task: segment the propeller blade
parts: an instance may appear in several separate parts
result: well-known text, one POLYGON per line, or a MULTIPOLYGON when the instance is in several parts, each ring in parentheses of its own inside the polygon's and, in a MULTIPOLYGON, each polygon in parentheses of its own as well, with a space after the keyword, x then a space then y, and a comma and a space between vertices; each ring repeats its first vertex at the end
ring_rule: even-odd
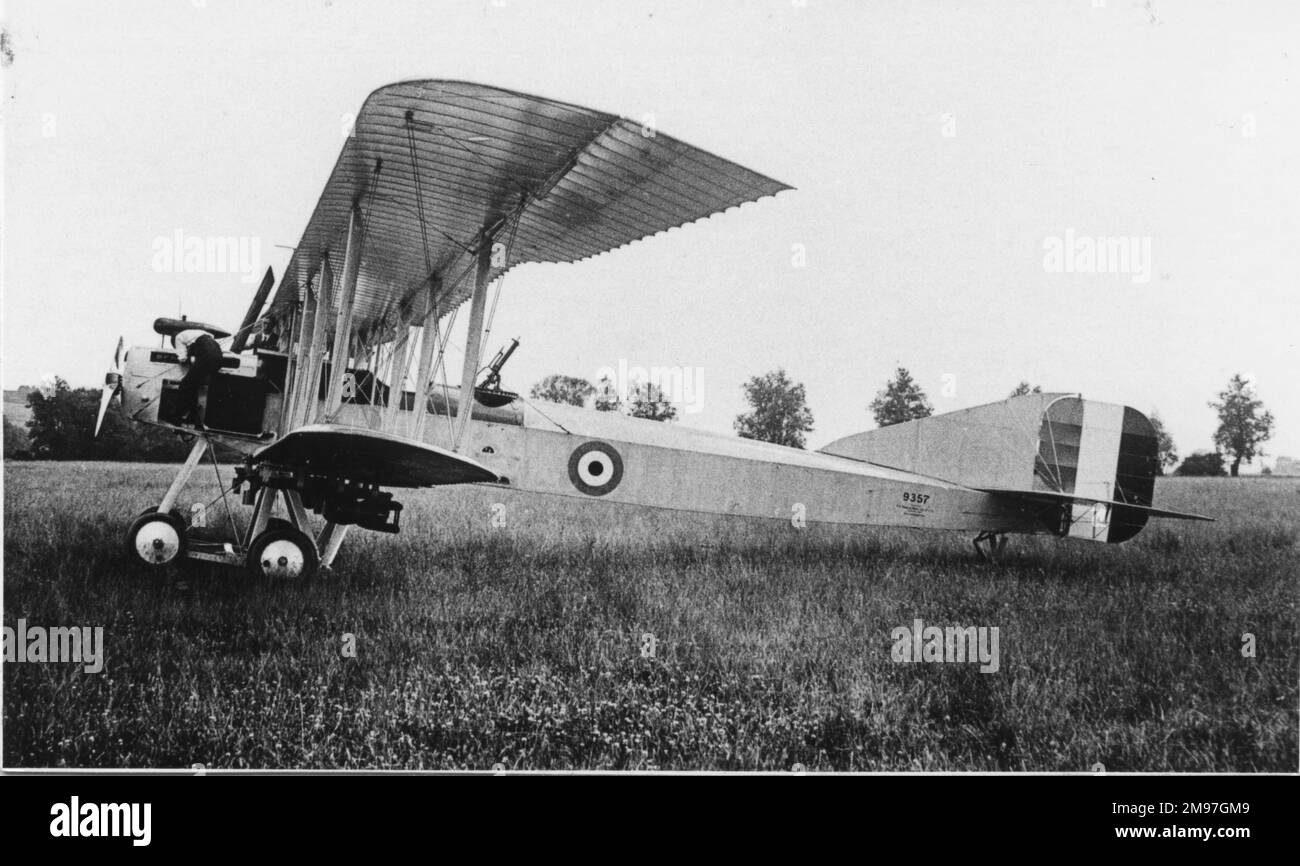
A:
POLYGON ((231 347, 230 351, 237 354, 243 351, 250 339, 251 335, 250 331, 253 325, 257 320, 264 306, 274 284, 274 273, 272 268, 268 267, 241 323, 231 347))
POLYGON ((120 385, 119 381, 108 382, 107 380, 102 390, 100 405, 97 419, 94 431, 94 438, 98 437, 101 427, 110 404, 119 389, 120 385))
POLYGON ((121 363, 124 344, 124 338, 120 336, 114 353, 112 369, 106 374, 98 413, 93 438, 98 438, 105 416, 113 398, 120 391, 122 378, 121 363))

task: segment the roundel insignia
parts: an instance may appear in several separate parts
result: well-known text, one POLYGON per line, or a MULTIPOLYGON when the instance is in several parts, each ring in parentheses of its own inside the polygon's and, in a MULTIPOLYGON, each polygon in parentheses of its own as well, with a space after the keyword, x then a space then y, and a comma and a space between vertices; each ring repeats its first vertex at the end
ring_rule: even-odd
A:
POLYGON ((585 443, 574 450, 570 457, 568 466, 570 479, 574 486, 582 492, 592 496, 602 496, 615 489, 620 483, 623 473, 623 461, 616 449, 605 443, 592 441, 585 443))

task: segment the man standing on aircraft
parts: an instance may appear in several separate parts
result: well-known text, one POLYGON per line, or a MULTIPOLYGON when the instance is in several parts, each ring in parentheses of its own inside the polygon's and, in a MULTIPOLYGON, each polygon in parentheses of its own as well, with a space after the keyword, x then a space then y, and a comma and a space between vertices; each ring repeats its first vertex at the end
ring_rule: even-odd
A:
POLYGON ((263 318, 258 325, 258 329, 251 342, 252 347, 261 349, 278 350, 279 346, 279 335, 271 318, 263 318))
POLYGON ((212 375, 220 368, 223 358, 223 352, 216 340, 208 332, 198 329, 188 329, 179 332, 171 339, 182 364, 188 364, 189 368, 179 385, 178 399, 181 410, 180 419, 182 423, 193 423, 196 427, 203 428, 198 399, 198 389, 208 384, 212 375))

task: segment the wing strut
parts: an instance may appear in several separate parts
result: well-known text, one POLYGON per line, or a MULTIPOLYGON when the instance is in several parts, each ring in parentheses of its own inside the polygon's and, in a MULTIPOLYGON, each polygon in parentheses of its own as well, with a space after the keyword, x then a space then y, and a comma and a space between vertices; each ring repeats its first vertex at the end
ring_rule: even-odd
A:
POLYGON ((286 350, 288 354, 286 368, 285 389, 282 398, 281 410, 276 429, 277 435, 285 430, 287 421, 291 416, 294 394, 293 383, 297 381, 301 364, 298 354, 301 337, 303 304, 295 303, 289 308, 286 350))
POLYGON ((441 339, 438 323, 439 311, 435 299, 441 282, 435 277, 429 285, 427 300, 427 313, 422 324, 421 333, 420 359, 415 384, 415 404, 410 428, 407 433, 413 438, 420 439, 428 406, 430 389, 434 372, 434 357, 437 352, 440 361, 441 339))
POLYGON ((340 405, 342 388, 346 373, 350 350, 350 339, 353 321, 355 290, 360 265, 362 234, 362 228, 358 208, 354 205, 350 213, 340 298, 330 359, 331 368, 329 388, 323 412, 324 417, 330 417, 340 405))
POLYGON ((301 416, 295 419, 294 427, 311 423, 319 400, 319 386, 328 333, 328 323, 333 307, 334 283, 334 271, 331 257, 327 255, 322 258, 321 265, 315 276, 315 300, 310 341, 308 345, 307 364, 303 371, 302 386, 297 393, 298 405, 297 414, 301 416))
POLYGON ((457 408, 457 430, 452 449, 459 453, 462 439, 472 412, 474 397, 474 388, 478 372, 481 352, 483 323, 492 262, 493 236, 485 231, 479 245, 476 278, 466 338, 466 346, 460 391, 457 408))
POLYGON ((402 399, 403 390, 410 358, 411 338, 411 327, 407 325, 401 328, 401 335, 395 348, 391 366, 388 400, 383 416, 383 429, 388 432, 396 432, 395 428, 402 399))
POLYGON ((288 401, 281 426, 281 434, 299 426, 305 398, 310 390, 310 382, 313 377, 311 363, 313 347, 317 342, 316 323, 320 315, 318 309, 320 274, 319 270, 307 278, 301 315, 297 319, 296 347, 294 357, 294 376, 288 401))

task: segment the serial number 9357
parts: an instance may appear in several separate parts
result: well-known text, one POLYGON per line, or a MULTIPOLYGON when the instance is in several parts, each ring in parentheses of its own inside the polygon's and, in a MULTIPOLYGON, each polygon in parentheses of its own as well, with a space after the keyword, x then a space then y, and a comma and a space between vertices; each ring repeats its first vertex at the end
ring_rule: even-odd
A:
POLYGON ((904 502, 918 504, 926 504, 931 497, 929 494, 925 494, 909 492, 903 492, 902 497, 904 502))

